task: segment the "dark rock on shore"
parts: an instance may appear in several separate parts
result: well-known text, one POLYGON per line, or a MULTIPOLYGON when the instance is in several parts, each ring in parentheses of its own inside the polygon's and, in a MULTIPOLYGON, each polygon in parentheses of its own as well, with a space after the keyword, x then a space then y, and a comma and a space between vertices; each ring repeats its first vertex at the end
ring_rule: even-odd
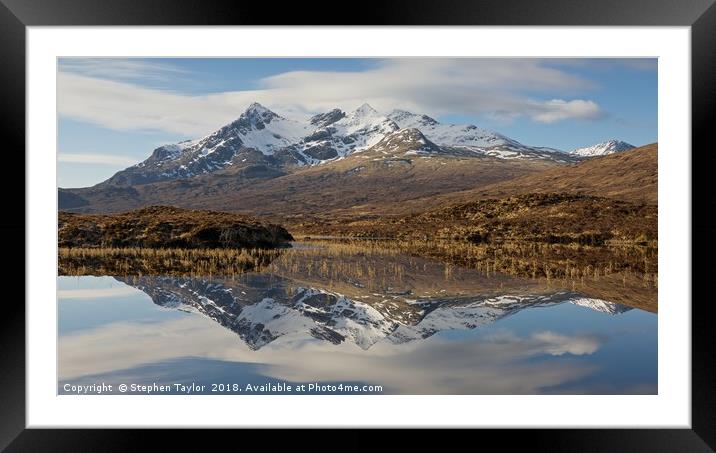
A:
POLYGON ((58 222, 58 246, 63 247, 133 247, 156 248, 270 248, 287 246, 293 238, 288 231, 279 225, 262 222, 254 217, 230 213, 204 210, 193 210, 162 206, 152 206, 115 215, 84 215, 60 212, 58 222))

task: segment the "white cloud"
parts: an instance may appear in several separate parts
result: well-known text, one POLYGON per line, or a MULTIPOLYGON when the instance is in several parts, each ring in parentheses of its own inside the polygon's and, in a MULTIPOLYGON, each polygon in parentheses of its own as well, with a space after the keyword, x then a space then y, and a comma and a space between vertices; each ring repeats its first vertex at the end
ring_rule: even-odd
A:
MULTIPOLYGON (((367 101, 381 112, 399 108, 432 115, 450 114, 483 115, 506 118, 526 117, 538 122, 549 123, 569 119, 593 120, 605 115, 594 101, 571 97, 594 88, 594 83, 534 59, 398 59, 381 61, 376 67, 360 71, 295 71, 278 74, 261 80, 258 90, 226 92, 203 95, 190 95, 167 90, 152 89, 122 80, 108 80, 112 71, 126 72, 124 79, 130 79, 141 72, 141 68, 98 69, 95 61, 82 68, 61 69, 58 78, 58 110, 61 115, 119 130, 160 130, 193 137, 208 133, 238 117, 250 102, 258 101, 282 114, 291 115, 307 115, 337 107, 348 111, 367 101), (550 93, 550 99, 542 101, 529 93, 550 93)), ((150 67, 148 74, 162 71, 150 67)))
POLYGON ((131 287, 125 285, 107 288, 93 288, 71 289, 62 289, 57 291, 58 299, 64 300, 67 299, 89 299, 112 298, 139 294, 143 294, 142 292, 132 287, 131 287))
POLYGON ((551 123, 568 119, 578 119, 589 120, 603 118, 605 114, 596 103, 592 101, 578 100, 566 101, 558 99, 554 99, 543 103, 536 105, 534 111, 531 115, 534 120, 543 123, 551 123))
POLYGON ((544 331, 533 334, 533 339, 537 341, 544 352, 556 356, 567 354, 579 355, 592 354, 596 352, 600 346, 600 341, 597 337, 586 335, 570 337, 549 331, 544 331))
POLYGON ((89 374, 104 373, 184 356, 211 356, 215 350, 224 352, 235 349, 234 354, 244 353, 249 348, 239 343, 232 332, 225 329, 217 329, 212 321, 195 316, 188 316, 183 318, 157 323, 145 323, 119 322, 93 329, 78 331, 59 337, 59 371, 60 379, 66 379, 89 374))
POLYGON ((61 58, 58 65, 60 71, 112 80, 141 80, 159 82, 157 81, 169 82, 179 76, 191 74, 177 66, 138 58, 134 59, 100 58, 61 58))
POLYGON ((635 71, 658 71, 658 58, 648 57, 640 57, 638 58, 564 58, 554 59, 550 62, 553 66, 590 68, 596 70, 611 70, 615 68, 623 68, 635 71))
POLYGON ((89 153, 90 154, 80 153, 61 153, 57 155, 59 163, 60 162, 86 164, 94 164, 127 166, 132 165, 137 163, 137 160, 130 157, 118 155, 89 153))
POLYGON ((505 330, 463 341, 450 341, 436 337, 410 343, 396 345, 388 342, 378 342, 368 352, 349 342, 338 345, 317 340, 301 342, 279 340, 257 351, 252 351, 231 331, 202 316, 192 315, 156 323, 136 322, 117 322, 64 335, 59 338, 59 374, 61 380, 74 379, 106 373, 131 373, 132 369, 142 365, 189 357, 199 357, 227 362, 252 363, 262 375, 293 382, 365 382, 383 385, 390 392, 409 393, 524 394, 541 393, 543 388, 569 383, 589 375, 596 370, 592 363, 570 361, 570 355, 593 354, 601 345, 601 340, 589 335, 566 336, 552 332, 544 332, 524 337, 505 330), (552 361, 529 361, 547 355, 559 360, 558 366, 552 361))
POLYGON ((194 135, 206 133, 231 120, 247 102, 243 100, 232 104, 230 94, 199 96, 192 96, 141 87, 137 85, 61 72, 58 75, 58 111, 60 115, 100 125, 114 130, 160 130, 185 135, 194 135))

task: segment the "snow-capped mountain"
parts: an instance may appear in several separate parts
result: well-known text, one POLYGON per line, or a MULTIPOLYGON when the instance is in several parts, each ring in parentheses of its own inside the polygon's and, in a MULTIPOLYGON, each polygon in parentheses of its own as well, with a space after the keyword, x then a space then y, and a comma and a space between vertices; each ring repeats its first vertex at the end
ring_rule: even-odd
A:
POLYGON ((419 130, 430 140, 436 144, 443 147, 466 149, 489 156, 506 159, 520 158, 543 159, 550 159, 560 161, 566 161, 570 158, 559 150, 548 148, 527 146, 517 141, 496 132, 470 125, 441 124, 436 120, 426 115, 419 115, 403 110, 394 110, 387 116, 402 128, 414 128, 419 130))
POLYGON ((430 152, 460 154, 471 153, 476 156, 490 156, 502 159, 547 159, 559 162, 572 162, 579 154, 567 154, 554 149, 528 146, 497 133, 471 125, 442 124, 430 117, 399 110, 383 115, 366 103, 349 113, 336 109, 316 115, 304 122, 286 118, 255 102, 234 121, 203 138, 165 145, 155 149, 149 158, 142 162, 119 172, 103 184, 126 186, 193 177, 203 174, 239 167, 254 162, 280 168, 321 164, 370 149, 395 132, 407 129, 416 129, 434 145, 430 152))
POLYGON ((441 148, 431 141, 427 139, 421 131, 415 128, 404 128, 391 133, 385 136, 370 149, 371 154, 387 155, 394 156, 401 155, 405 156, 414 155, 422 155, 439 154, 444 152, 441 148))
POLYGON ((276 276, 257 275, 244 278, 240 284, 235 280, 204 279, 181 277, 114 277, 118 280, 141 290, 150 296, 155 304, 167 308, 196 313, 209 318, 236 333, 252 349, 257 350, 281 338, 291 342, 314 339, 338 344, 348 341, 366 350, 378 342, 385 341, 396 344, 425 339, 441 331, 473 329, 490 324, 528 308, 548 307, 564 303, 570 303, 613 315, 632 309, 602 300, 585 298, 572 292, 558 292, 548 295, 510 295, 491 297, 477 296, 443 297, 436 296, 410 300, 386 294, 383 303, 372 303, 350 298, 332 291, 295 285, 288 280, 276 276))
POLYGON ((279 150, 284 149, 297 142, 310 133, 310 125, 282 117, 254 102, 238 119, 207 136, 200 139, 162 146, 154 150, 151 156, 144 161, 115 174, 108 182, 117 185, 130 185, 190 177, 223 169, 234 164, 237 159, 251 150, 256 150, 267 156, 271 156, 279 150))
POLYGON ((298 159, 300 163, 315 164, 325 161, 346 156, 355 152, 359 152, 369 148, 377 143, 385 136, 400 129, 395 123, 379 113, 368 104, 364 104, 348 115, 336 108, 328 113, 317 115, 310 119, 310 124, 318 126, 312 133, 293 145, 289 150, 299 153, 298 159))
POLYGON ((524 147, 520 143, 495 132, 480 128, 473 125, 462 125, 442 124, 427 115, 420 115, 402 110, 394 110, 387 116, 401 128, 414 128, 420 130, 424 135, 437 144, 445 146, 467 146, 481 148, 490 148, 500 146, 507 146, 524 147))
POLYGON ((593 157, 606 155, 629 150, 635 148, 635 146, 623 141, 613 139, 587 147, 576 149, 570 152, 570 154, 582 157, 593 157))

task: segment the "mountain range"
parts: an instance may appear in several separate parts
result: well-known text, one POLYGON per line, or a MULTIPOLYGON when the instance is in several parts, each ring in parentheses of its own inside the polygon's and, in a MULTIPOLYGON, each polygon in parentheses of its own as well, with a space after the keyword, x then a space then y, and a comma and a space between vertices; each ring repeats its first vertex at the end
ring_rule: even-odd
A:
POLYGON ((382 115, 366 103, 348 114, 338 109, 316 115, 304 122, 285 118, 254 102, 237 120, 202 138, 162 146, 154 150, 148 159, 114 175, 106 184, 123 186, 191 177, 238 166, 259 156, 251 154, 257 150, 268 162, 280 167, 315 165, 339 159, 368 149, 399 131, 416 129, 424 135, 424 139, 430 142, 431 151, 462 153, 466 152, 503 158, 549 159, 568 162, 575 157, 554 149, 528 146, 495 132, 469 125, 442 124, 427 115, 420 115, 397 109, 386 115, 382 115))
POLYGON ((299 121, 286 118, 254 102, 237 120, 202 138, 159 147, 145 160, 90 188, 59 189, 59 209, 67 211, 89 213, 121 212, 150 205, 163 205, 247 212, 263 215, 296 215, 342 211, 361 215, 372 211, 378 203, 390 202, 397 206, 404 202, 480 188, 591 160, 595 156, 623 151, 632 145, 614 141, 569 153, 550 148, 529 146, 495 132, 472 125, 443 124, 426 115, 396 109, 385 116, 366 104, 349 113, 336 109, 299 121))

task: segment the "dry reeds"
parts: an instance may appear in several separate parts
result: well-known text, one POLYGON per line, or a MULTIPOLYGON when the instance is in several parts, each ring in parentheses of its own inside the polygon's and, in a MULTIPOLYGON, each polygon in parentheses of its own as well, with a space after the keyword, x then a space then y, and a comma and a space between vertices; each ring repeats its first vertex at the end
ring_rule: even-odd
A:
POLYGON ((61 248, 59 255, 60 275, 231 275, 251 271, 267 271, 296 275, 303 274, 333 281, 348 278, 378 286, 386 282, 401 282, 408 276, 426 272, 426 266, 438 266, 446 281, 455 278, 459 268, 476 270, 489 278, 498 274, 550 281, 565 281, 580 285, 618 275, 623 283, 637 277, 645 287, 657 287, 657 250, 652 247, 630 246, 597 247, 573 244, 557 244, 522 242, 485 243, 477 244, 466 241, 416 240, 351 240, 312 240, 309 245, 288 249, 160 249, 138 248, 61 248))
MULTIPOLYGON (((396 240, 325 239, 311 241, 312 247, 292 250, 283 255, 272 265, 297 270, 301 267, 318 268, 320 276, 336 278, 340 275, 349 275, 359 278, 365 276, 395 278, 405 274, 405 268, 401 268, 393 261, 376 259, 406 255, 435 260, 444 264, 443 272, 446 279, 450 278, 456 266, 477 270, 487 276, 498 274, 548 280, 563 280, 579 282, 594 281, 610 276, 626 274, 640 277, 645 285, 656 286, 657 252, 655 247, 627 245, 611 246, 591 246, 576 244, 557 244, 526 242, 475 243, 467 241, 422 240, 416 239, 396 240), (381 269, 374 268, 377 261, 381 262, 381 269)), ((420 272, 420 268, 409 270, 420 272)), ((412 266, 412 261, 408 261, 408 266, 412 266)))
POLYGON ((231 275, 249 271, 261 270, 281 253, 281 249, 160 249, 131 247, 133 248, 59 248, 58 270, 60 275, 226 275, 231 275))

